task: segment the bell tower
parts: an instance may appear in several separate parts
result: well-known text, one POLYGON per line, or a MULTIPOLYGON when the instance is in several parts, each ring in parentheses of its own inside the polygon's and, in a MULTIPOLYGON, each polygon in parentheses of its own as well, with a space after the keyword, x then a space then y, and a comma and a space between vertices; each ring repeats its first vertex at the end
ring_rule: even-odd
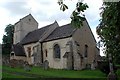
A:
POLYGON ((21 19, 16 23, 15 24, 14 33, 13 44, 16 44, 20 42, 28 33, 37 29, 38 29, 38 23, 31 14, 30 14, 26 16, 21 19))

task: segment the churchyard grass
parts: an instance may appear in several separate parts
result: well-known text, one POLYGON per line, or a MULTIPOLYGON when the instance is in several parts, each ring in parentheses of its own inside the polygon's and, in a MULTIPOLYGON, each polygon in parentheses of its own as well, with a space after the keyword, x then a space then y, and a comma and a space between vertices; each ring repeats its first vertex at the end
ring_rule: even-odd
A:
POLYGON ((24 76, 14 74, 3 72, 2 74, 2 78, 26 78, 28 77, 24 76))
MULTIPOLYGON (((31 71, 26 71, 22 68, 13 68, 6 66, 1 67, 3 68, 3 74, 3 78, 32 78, 29 76, 26 76, 31 74, 32 75, 33 75, 32 77, 34 78, 38 77, 36 78, 92 78, 96 79, 100 78, 106 80, 106 75, 99 70, 81 70, 77 71, 73 70, 66 70, 52 69, 44 70, 43 68, 39 67, 33 67, 32 66, 31 71), (13 74, 7 73, 6 71, 11 72, 19 73, 21 74, 13 74), (24 75, 24 74, 28 74, 26 75, 24 75), (5 70, 6 70, 5 72, 4 71, 5 70)), ((117 72, 116 72, 119 78, 119 80, 120 80, 120 69, 118 69, 117 72)))
MULTIPOLYGON (((13 78, 11 77, 16 78, 17 77, 18 79, 18 77, 22 78, 23 77, 24 78, 25 77, 24 74, 29 74, 27 75, 32 74, 38 76, 36 77, 45 78, 105 78, 106 80, 106 78, 105 74, 98 70, 82 70, 78 71, 72 70, 66 70, 52 69, 44 70, 43 68, 37 67, 32 67, 31 71, 26 71, 22 68, 12 68, 7 66, 3 66, 3 74, 3 78, 7 78, 8 77, 13 78), (14 72, 19 73, 24 75, 15 74, 17 75, 13 74, 9 74, 5 72, 4 71, 5 70, 9 72, 14 72)), ((26 76, 26 78, 28 77, 30 76, 26 76)))

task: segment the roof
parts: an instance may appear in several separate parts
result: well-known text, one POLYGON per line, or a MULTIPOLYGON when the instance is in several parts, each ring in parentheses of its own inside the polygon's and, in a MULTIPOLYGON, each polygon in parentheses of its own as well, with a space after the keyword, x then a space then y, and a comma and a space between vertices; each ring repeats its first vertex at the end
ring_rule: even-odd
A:
POLYGON ((71 26, 73 25, 69 24, 65 24, 67 25, 64 25, 55 29, 44 41, 48 41, 58 39, 64 38, 72 36, 72 35, 76 29, 71 26))
MULTIPOLYGON (((75 30, 76 29, 72 27, 71 24, 66 24, 68 25, 64 25, 60 27, 58 27, 50 34, 49 35, 47 38, 42 41, 43 42, 57 39, 68 37, 72 36, 72 35, 75 30)), ((54 25, 56 22, 55 22, 51 24, 41 28, 28 33, 25 37, 20 43, 24 45, 25 44, 33 43, 37 42, 41 39, 44 34, 45 31, 48 30, 49 27, 54 25)))
POLYGON ((20 44, 18 43, 13 45, 13 50, 16 56, 26 56, 25 53, 23 46, 20 44))
POLYGON ((38 40, 42 37, 44 33, 50 26, 54 24, 54 23, 41 28, 28 33, 25 37, 20 43, 22 44, 26 44, 35 42, 40 41, 38 40))
POLYGON ((21 19, 22 20, 28 17, 29 16, 30 16, 38 23, 31 14, 30 14, 26 15, 26 16, 22 18, 17 22, 13 25, 15 25, 20 22, 21 19))
POLYGON ((91 33, 93 38, 95 42, 97 42, 92 31, 90 27, 86 18, 85 17, 86 20, 85 20, 91 33))

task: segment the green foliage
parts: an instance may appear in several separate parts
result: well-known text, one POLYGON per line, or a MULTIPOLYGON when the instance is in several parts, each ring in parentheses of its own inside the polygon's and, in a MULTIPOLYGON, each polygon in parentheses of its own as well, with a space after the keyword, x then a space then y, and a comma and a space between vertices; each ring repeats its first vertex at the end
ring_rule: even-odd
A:
POLYGON ((72 15, 74 16, 71 17, 72 21, 71 19, 71 24, 76 28, 81 28, 79 27, 83 26, 83 22, 85 19, 85 17, 80 16, 78 12, 73 11, 72 15))
MULTIPOLYGON (((109 66, 110 68, 109 63, 109 61, 107 60, 103 60, 105 61, 98 61, 98 69, 100 70, 107 75, 109 74, 110 70, 109 66)), ((113 65, 114 72, 116 73, 117 69, 118 69, 116 65, 113 65)))
POLYGON ((80 11, 84 12, 84 9, 85 11, 88 7, 89 6, 85 3, 84 5, 82 2, 78 2, 76 5, 77 11, 80 12, 80 11))
POLYGON ((106 51, 105 52, 108 57, 108 54, 112 54, 113 61, 116 63, 120 64, 120 52, 119 54, 120 50, 120 20, 119 16, 120 12, 120 2, 105 2, 104 4, 103 2, 103 7, 101 8, 102 10, 101 14, 102 20, 101 18, 100 23, 98 27, 97 28, 97 32, 101 39, 101 42, 103 42, 106 49, 105 49, 106 51))
POLYGON ((2 45, 2 53, 5 54, 9 54, 11 50, 11 47, 13 43, 13 37, 14 29, 14 25, 10 24, 6 26, 5 31, 5 33, 7 34, 3 35, 3 39, 1 40, 3 40, 2 45))
POLYGON ((120 75, 119 77, 120 73, 120 68, 119 68, 116 73, 118 76, 119 80, 120 80, 120 75))
POLYGON ((63 0, 59 0, 58 3, 60 6, 60 10, 64 11, 69 8, 67 6, 67 4, 66 6, 63 2, 63 0))
POLYGON ((60 10, 66 11, 65 10, 69 8, 64 4, 61 4, 60 10))
MULTIPOLYGON (((77 2, 76 7, 76 8, 72 13, 71 19, 71 23, 75 28, 79 28, 83 26, 83 22, 85 19, 84 13, 83 15, 82 12, 84 12, 88 7, 88 6, 85 2, 85 4, 81 2, 77 2)), ((60 10, 65 11, 67 8, 68 10, 67 4, 66 6, 63 2, 63 0, 58 0, 58 4, 60 5, 60 10)))

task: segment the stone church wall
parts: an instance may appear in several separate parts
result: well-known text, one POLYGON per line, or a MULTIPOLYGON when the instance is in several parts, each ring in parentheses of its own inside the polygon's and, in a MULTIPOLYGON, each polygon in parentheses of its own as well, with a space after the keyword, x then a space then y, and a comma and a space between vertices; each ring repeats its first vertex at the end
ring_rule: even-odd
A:
MULTIPOLYGON (((41 46, 38 41, 37 43, 33 43, 25 45, 24 46, 25 51, 27 58, 28 63, 30 64, 34 64, 34 59, 33 52, 34 54, 33 50, 34 52, 33 48, 38 45, 39 45, 38 48, 39 46, 39 50, 40 52, 40 48, 41 46), (27 52, 28 49, 26 48, 31 47, 31 56, 29 58, 28 54, 28 50, 27 52)), ((39 58, 37 58, 38 60, 36 61, 40 61, 40 56, 41 56, 39 52, 38 53, 37 53, 39 58)))
POLYGON ((22 56, 14 56, 16 55, 12 56, 11 55, 10 60, 13 59, 20 60, 27 61, 27 58, 22 56))
POLYGON ((21 28, 21 24, 19 23, 17 23, 14 28, 14 33, 13 44, 17 44, 15 43, 20 42, 21 38, 20 40, 21 28))
MULTIPOLYGON (((85 21, 84 26, 77 30, 75 32, 73 35, 73 40, 77 42, 78 42, 78 43, 80 47, 80 53, 83 57, 83 64, 82 68, 85 68, 87 64, 92 64, 95 59, 96 55, 95 57, 96 53, 99 54, 98 52, 100 51, 96 51, 96 42, 90 29, 87 23, 85 21), (88 54, 86 58, 85 57, 85 45, 89 46, 88 47, 88 54)), ((75 63, 80 63, 78 61, 80 60, 76 61, 75 63)))
POLYGON ((66 46, 67 42, 71 40, 73 38, 63 38, 65 39, 60 39, 47 42, 44 42, 43 45, 43 51, 44 57, 44 61, 47 60, 48 60, 49 64, 49 66, 50 68, 63 69, 67 68, 66 62, 66 58, 63 58, 64 55, 66 51, 66 46), (53 50, 53 46, 56 44, 59 44, 61 52, 61 58, 59 59, 52 57, 54 56, 53 52, 54 54, 53 50), (47 50, 47 58, 46 56, 45 52, 46 54, 45 50, 47 50))
POLYGON ((23 31, 21 35, 22 40, 25 36, 26 35, 30 32, 35 30, 38 29, 38 25, 35 21, 31 16, 28 16, 28 17, 22 20, 21 19, 22 25, 22 31, 23 31))
POLYGON ((72 40, 73 46, 72 45, 73 49, 74 62, 74 70, 78 70, 82 69, 82 66, 80 65, 81 63, 81 59, 79 54, 77 54, 81 52, 78 51, 79 48, 76 44, 74 40, 72 40))
POLYGON ((15 44, 21 41, 28 33, 37 29, 38 29, 38 24, 34 18, 33 19, 32 15, 29 14, 28 16, 24 17, 24 18, 19 20, 15 25, 14 34, 14 41, 13 39, 14 43, 15 44))

